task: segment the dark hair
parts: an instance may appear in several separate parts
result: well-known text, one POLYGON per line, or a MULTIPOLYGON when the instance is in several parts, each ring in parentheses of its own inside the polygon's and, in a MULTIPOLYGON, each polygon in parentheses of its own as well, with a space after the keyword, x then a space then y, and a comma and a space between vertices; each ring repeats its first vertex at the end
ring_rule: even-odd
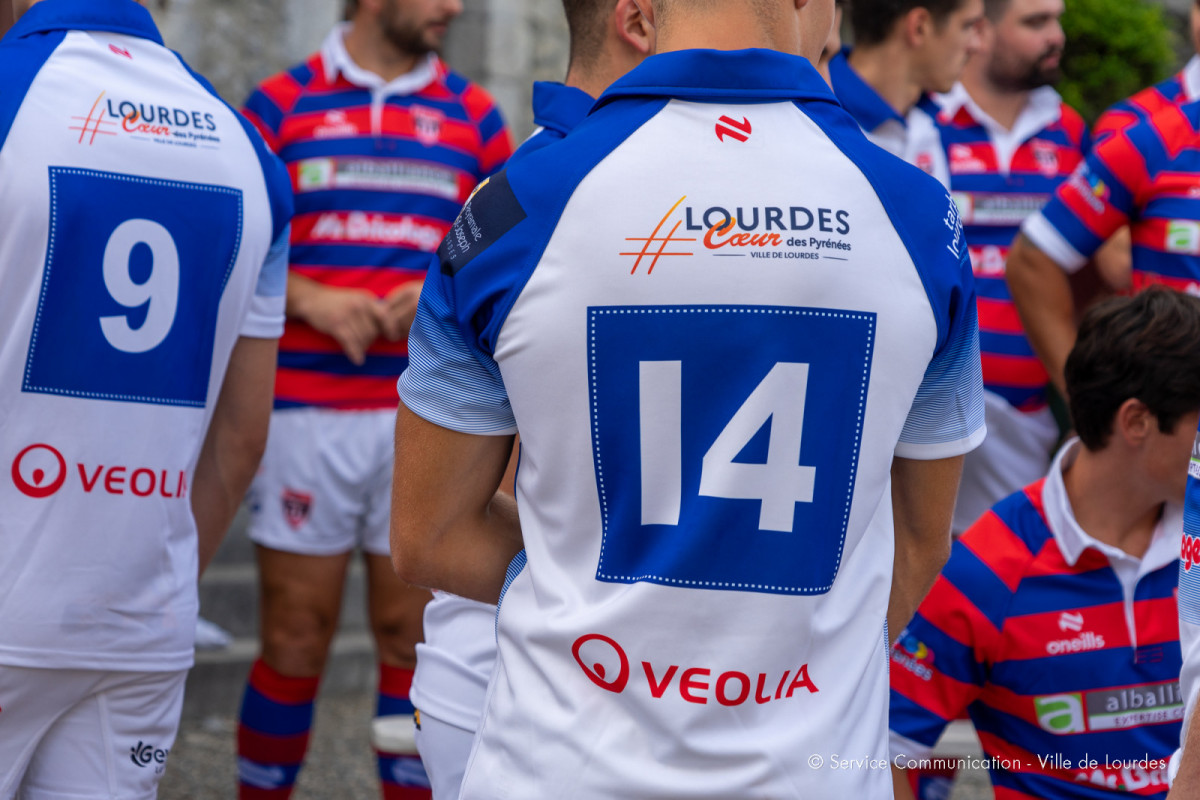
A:
POLYGON ((349 20, 353 17, 357 10, 359 2, 359 0, 345 0, 345 6, 343 16, 344 20, 349 20))
POLYGON ((936 26, 942 26, 948 17, 962 6, 964 0, 849 0, 849 17, 856 45, 874 45, 884 42, 890 35, 896 23, 915 8, 926 8, 930 13, 936 26))
POLYGON ((605 38, 605 23, 615 7, 616 0, 562 0, 568 25, 570 45, 569 60, 571 64, 587 66, 595 63, 599 56, 603 47, 605 38))
POLYGON ((1065 379, 1074 426, 1083 444, 1090 450, 1099 450, 1107 444, 1118 408, 1132 397, 1144 403, 1157 420, 1160 431, 1170 433, 1182 416, 1200 408, 1200 298, 1159 287, 1152 287, 1134 296, 1111 299, 1090 309, 1081 320, 1078 337, 1065 365, 1065 379))

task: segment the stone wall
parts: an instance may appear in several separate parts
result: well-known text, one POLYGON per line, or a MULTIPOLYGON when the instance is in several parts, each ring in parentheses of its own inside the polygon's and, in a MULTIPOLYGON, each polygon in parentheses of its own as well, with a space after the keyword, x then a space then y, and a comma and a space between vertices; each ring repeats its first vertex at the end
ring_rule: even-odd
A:
MULTIPOLYGON (((179 51, 192 66, 211 80, 227 101, 239 105, 258 81, 300 60, 313 52, 341 15, 342 0, 151 0, 150 5, 168 45, 179 51)), ((562 79, 566 70, 568 38, 560 0, 466 0, 463 15, 453 23, 445 45, 445 57, 449 65, 492 91, 519 141, 533 129, 530 105, 532 80, 562 79)))

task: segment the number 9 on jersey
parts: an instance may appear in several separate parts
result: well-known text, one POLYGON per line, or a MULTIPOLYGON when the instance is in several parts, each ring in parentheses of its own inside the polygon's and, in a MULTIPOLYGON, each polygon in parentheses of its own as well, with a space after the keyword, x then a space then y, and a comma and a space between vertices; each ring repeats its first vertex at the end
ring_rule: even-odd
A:
POLYGON ((23 390, 105 400, 202 407, 207 397, 219 305, 241 244, 242 192, 232 188, 54 166, 49 170, 51 206, 49 240, 37 315, 29 347, 23 390))
POLYGON ((824 309, 753 306, 596 307, 589 310, 589 368, 594 458, 604 531, 597 579, 612 582, 651 582, 692 588, 789 594, 823 594, 830 589, 839 568, 854 490, 875 334, 874 314, 824 309))

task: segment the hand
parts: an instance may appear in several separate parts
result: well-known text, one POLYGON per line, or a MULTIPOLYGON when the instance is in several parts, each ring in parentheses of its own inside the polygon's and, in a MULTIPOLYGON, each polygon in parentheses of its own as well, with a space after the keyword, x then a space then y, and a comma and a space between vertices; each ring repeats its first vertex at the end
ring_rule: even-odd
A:
POLYGON ((366 290, 331 287, 312 284, 296 304, 295 313, 317 330, 334 338, 354 365, 360 366, 364 363, 367 349, 382 332, 376 309, 379 299, 372 293, 366 290))
POLYGON ((376 311, 377 321, 383 336, 390 341, 399 341, 407 336, 414 320, 422 285, 421 280, 413 280, 400 285, 376 303, 376 311))

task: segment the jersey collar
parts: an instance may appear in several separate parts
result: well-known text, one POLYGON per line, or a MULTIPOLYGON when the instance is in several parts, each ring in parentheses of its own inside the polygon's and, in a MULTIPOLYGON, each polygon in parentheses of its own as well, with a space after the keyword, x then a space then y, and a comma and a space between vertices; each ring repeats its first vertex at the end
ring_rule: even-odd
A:
POLYGON ((63 30, 102 31, 135 36, 162 45, 163 40, 148 10, 132 0, 44 0, 30 8, 14 25, 6 36, 21 37, 63 30))
POLYGON ((940 119, 948 121, 965 111, 975 123, 981 125, 994 137, 1010 137, 1022 142, 1032 137, 1043 129, 1059 121, 1062 117, 1062 98, 1051 86, 1044 86, 1032 91, 1025 106, 1020 113, 1011 131, 1006 130, 979 106, 960 82, 955 84, 951 91, 938 97, 941 109, 940 119))
MULTIPOLYGON (((1136 559, 1118 548, 1098 541, 1080 527, 1073 512, 1063 478, 1063 471, 1072 464, 1081 445, 1077 437, 1064 444, 1055 458, 1042 489, 1043 504, 1046 520, 1066 563, 1073 567, 1086 549, 1095 549, 1110 559, 1136 559)), ((1180 538, 1178 533, 1182 528, 1182 507, 1175 503, 1166 503, 1163 515, 1155 529, 1149 546, 1142 558, 1138 574, 1144 575, 1168 565, 1180 557, 1180 538)))
POLYGON ((566 135, 585 118, 595 102, 595 98, 580 89, 556 82, 540 81, 534 83, 532 101, 535 125, 566 135))
POLYGON ((596 109, 620 97, 663 97, 702 102, 760 103, 803 100, 837 102, 828 86, 808 60, 798 56, 762 49, 724 51, 695 49, 664 53, 652 56, 613 84, 598 100, 596 109))
MULTIPOLYGON (((893 108, 850 66, 848 58, 851 51, 850 47, 846 47, 830 61, 829 67, 832 86, 837 99, 865 131, 872 132, 891 120, 897 122, 906 127, 906 119, 893 108)), ((923 96, 921 100, 928 99, 923 96)))
POLYGON ((388 82, 377 74, 361 67, 351 58, 345 46, 344 38, 352 23, 347 22, 336 25, 326 37, 320 49, 321 57, 327 83, 332 85, 340 75, 353 85, 384 95, 408 95, 417 93, 434 83, 443 75, 440 61, 435 53, 430 53, 418 62, 412 70, 388 82))

